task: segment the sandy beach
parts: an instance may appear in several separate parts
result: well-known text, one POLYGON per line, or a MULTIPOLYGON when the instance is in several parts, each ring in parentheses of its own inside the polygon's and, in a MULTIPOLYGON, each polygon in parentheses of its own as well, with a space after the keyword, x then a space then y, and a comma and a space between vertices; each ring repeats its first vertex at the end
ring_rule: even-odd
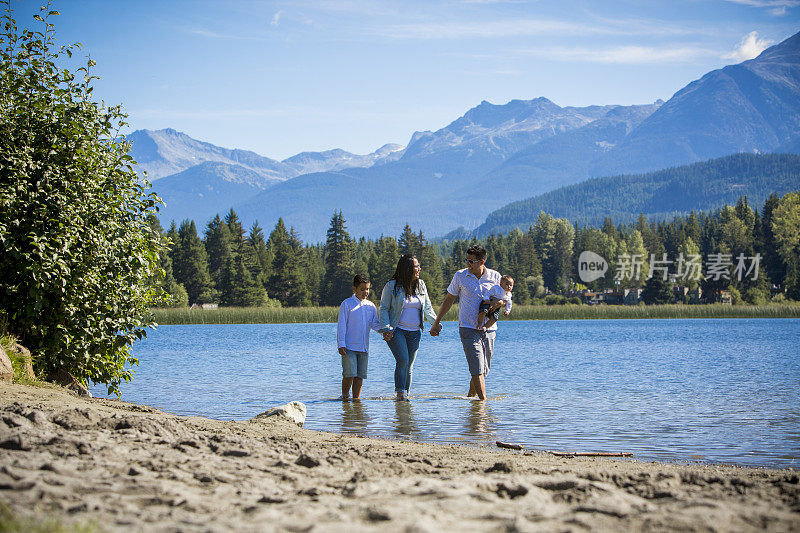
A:
POLYGON ((559 457, 545 453, 381 440, 306 430, 276 418, 234 422, 173 415, 153 408, 113 400, 85 399, 59 388, 0 384, 0 499, 18 520, 55 520, 63 524, 88 524, 111 531, 515 531, 800 531, 800 473, 796 470, 767 470, 714 465, 670 464, 601 458, 559 457))

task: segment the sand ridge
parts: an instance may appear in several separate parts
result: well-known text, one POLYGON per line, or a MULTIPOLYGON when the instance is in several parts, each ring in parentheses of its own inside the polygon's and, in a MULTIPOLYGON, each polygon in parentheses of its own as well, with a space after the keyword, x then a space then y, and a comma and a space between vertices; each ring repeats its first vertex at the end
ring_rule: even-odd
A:
POLYGON ((93 521, 113 531, 405 531, 670 531, 800 531, 800 487, 797 470, 771 470, 712 465, 668 464, 598 458, 566 458, 543 454, 374 439, 305 430, 290 423, 272 419, 231 422, 173 415, 150 407, 110 400, 80 398, 62 389, 0 384, 0 498, 19 516, 51 516, 68 523, 93 521))

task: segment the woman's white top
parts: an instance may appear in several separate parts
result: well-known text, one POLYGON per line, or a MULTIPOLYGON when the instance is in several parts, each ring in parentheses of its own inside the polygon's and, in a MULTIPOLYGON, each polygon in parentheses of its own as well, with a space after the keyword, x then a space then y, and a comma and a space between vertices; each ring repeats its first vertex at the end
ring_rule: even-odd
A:
POLYGON ((421 321, 421 315, 422 301, 415 295, 413 295, 404 299, 402 312, 397 327, 407 331, 416 331, 420 329, 421 321))

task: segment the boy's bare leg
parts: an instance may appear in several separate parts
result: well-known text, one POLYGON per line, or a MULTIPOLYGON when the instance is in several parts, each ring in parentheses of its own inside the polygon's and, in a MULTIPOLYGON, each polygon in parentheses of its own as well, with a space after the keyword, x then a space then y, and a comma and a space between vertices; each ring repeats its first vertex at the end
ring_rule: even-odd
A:
POLYGON ((359 377, 352 378, 352 389, 353 399, 360 399, 360 395, 363 383, 363 379, 359 377))
POLYGON ((342 398, 349 398, 350 389, 354 382, 355 378, 349 377, 351 378, 342 378, 342 398))
POLYGON ((486 318, 486 311, 480 311, 478 315, 477 321, 477 325, 479 329, 482 327, 486 318))
POLYGON ((468 394, 470 396, 477 395, 479 400, 486 400, 486 393, 485 380, 484 375, 480 374, 478 375, 472 376, 470 386, 470 392, 472 393, 474 390, 474 394, 468 394))

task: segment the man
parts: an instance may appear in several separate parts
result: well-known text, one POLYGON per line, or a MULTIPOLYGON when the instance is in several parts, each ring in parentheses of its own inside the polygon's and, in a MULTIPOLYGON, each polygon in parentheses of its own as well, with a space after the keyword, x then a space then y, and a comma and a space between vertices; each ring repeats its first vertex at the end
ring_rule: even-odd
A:
POLYGON ((467 250, 467 268, 457 271, 447 289, 447 294, 440 308, 435 321, 431 328, 431 335, 437 336, 442 328, 440 321, 451 307, 457 297, 459 298, 459 333, 471 375, 468 397, 477 395, 480 400, 486 400, 485 376, 489 372, 497 326, 493 325, 484 332, 478 322, 479 308, 484 294, 501 280, 499 272, 485 267, 486 251, 481 245, 474 245, 467 250))

